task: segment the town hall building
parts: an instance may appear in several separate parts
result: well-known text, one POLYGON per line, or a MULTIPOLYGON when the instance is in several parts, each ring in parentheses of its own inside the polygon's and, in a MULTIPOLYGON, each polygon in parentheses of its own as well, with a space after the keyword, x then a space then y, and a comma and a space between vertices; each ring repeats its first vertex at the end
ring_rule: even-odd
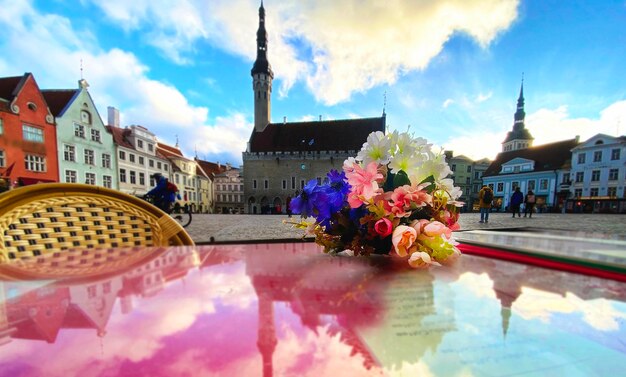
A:
POLYGON ((321 121, 271 123, 271 94, 274 75, 267 57, 267 33, 265 27, 265 11, 262 3, 259 9, 259 25, 257 33, 257 56, 251 71, 254 95, 254 126, 246 150, 243 154, 244 197, 245 199, 244 212, 252 214, 287 213, 288 203, 310 179, 317 179, 318 183, 324 182, 327 173, 332 169, 341 170, 345 159, 356 155, 371 132, 378 131, 385 132, 386 117, 383 111, 382 117, 321 121))

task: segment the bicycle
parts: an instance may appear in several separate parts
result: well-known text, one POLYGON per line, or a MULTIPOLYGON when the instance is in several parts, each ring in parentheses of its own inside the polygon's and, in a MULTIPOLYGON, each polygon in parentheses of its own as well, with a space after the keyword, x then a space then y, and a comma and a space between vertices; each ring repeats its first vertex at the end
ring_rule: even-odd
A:
POLYGON ((187 227, 192 221, 192 213, 190 207, 182 207, 177 203, 166 210, 159 205, 155 201, 155 196, 145 195, 140 198, 146 201, 159 208, 165 212, 178 222, 183 228, 187 227))

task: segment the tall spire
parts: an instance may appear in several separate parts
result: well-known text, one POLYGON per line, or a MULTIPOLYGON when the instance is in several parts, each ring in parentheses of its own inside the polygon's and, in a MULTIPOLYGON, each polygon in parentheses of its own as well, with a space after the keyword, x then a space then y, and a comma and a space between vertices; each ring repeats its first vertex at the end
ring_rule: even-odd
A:
POLYGON ((505 152, 527 148, 532 146, 532 142, 534 139, 530 133, 525 127, 525 119, 523 87, 524 81, 523 72, 522 74, 522 78, 516 111, 514 115, 514 122, 512 130, 508 132, 503 144, 502 151, 505 152))
POLYGON ((523 73, 522 75, 522 79, 521 83, 520 92, 517 102, 517 108, 516 112, 514 116, 514 129, 517 129, 524 128, 525 113, 524 108, 523 84, 524 80, 523 77, 523 73))
POLYGON ((267 43, 268 41, 267 32, 265 28, 265 10, 263 6, 262 0, 259 10, 259 26, 257 32, 257 55, 256 60, 253 66, 251 73, 253 75, 260 73, 267 74, 273 78, 273 73, 270 65, 267 58, 267 43))

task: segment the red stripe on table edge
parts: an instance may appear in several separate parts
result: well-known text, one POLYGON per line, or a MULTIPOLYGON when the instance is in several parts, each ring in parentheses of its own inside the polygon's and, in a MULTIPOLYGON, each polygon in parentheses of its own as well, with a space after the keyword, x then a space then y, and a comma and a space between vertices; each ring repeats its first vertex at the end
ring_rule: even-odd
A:
POLYGON ((462 253, 467 254, 493 258, 532 265, 546 268, 571 272, 624 282, 626 282, 626 274, 619 273, 590 267, 556 261, 517 253, 500 249, 496 249, 466 244, 459 244, 458 247, 462 253))

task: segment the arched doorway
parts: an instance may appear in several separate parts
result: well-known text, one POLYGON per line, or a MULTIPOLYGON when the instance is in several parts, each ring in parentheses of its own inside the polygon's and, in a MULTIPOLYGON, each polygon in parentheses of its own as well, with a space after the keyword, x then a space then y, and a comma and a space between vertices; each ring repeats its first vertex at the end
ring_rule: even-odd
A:
POLYGON ((270 212, 269 204, 269 200, 265 196, 261 198, 260 204, 261 210, 261 214, 266 214, 270 212))
POLYGON ((281 198, 277 197, 275 197, 273 203, 273 205, 274 213, 278 214, 282 214, 284 209, 283 208, 282 202, 281 198))
POLYGON ((247 213, 252 214, 257 214, 257 211, 256 200, 252 195, 248 200, 248 208, 247 213))

